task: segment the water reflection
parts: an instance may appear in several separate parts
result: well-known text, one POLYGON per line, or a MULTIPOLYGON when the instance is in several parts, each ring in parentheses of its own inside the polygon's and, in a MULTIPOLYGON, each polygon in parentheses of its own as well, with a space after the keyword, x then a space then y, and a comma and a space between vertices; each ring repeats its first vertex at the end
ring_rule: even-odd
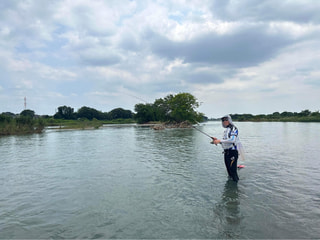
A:
POLYGON ((239 193, 238 184, 231 180, 228 180, 225 184, 222 194, 220 202, 217 203, 214 210, 215 221, 217 225, 218 233, 218 238, 239 238, 241 235, 241 231, 240 226, 241 218, 239 205, 240 205, 239 193))

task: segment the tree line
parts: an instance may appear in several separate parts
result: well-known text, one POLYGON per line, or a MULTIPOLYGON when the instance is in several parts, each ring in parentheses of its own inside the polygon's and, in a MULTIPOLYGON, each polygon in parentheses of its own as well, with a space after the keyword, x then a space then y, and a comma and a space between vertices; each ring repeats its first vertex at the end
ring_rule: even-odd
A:
POLYGON ((62 106, 58 107, 58 111, 52 116, 56 119, 78 119, 85 118, 90 120, 94 119, 101 120, 128 119, 133 119, 139 123, 156 122, 156 121, 165 122, 178 122, 189 121, 193 123, 203 121, 205 115, 196 111, 199 106, 197 99, 189 93, 180 93, 175 95, 170 94, 164 98, 155 99, 154 103, 148 103, 144 104, 140 103, 135 105, 135 113, 129 110, 125 110, 121 108, 114 109, 109 112, 102 112, 92 108, 84 106, 75 113, 73 108, 66 106, 62 106))
MULTIPOLYGON (((74 120, 86 119, 91 120, 95 119, 98 120, 131 119, 135 120, 139 123, 143 123, 155 121, 166 122, 178 122, 189 121, 193 123, 203 121, 205 115, 196 111, 199 106, 200 105, 195 97, 189 93, 180 93, 175 95, 170 94, 163 98, 156 99, 153 103, 148 103, 144 104, 140 103, 135 105, 135 113, 129 110, 126 110, 122 108, 116 108, 108 112, 103 112, 90 107, 84 106, 76 111, 72 107, 64 105, 57 108, 57 112, 52 117, 53 119, 74 120)), ((2 113, 3 119, 20 117, 21 116, 33 119, 34 118, 52 118, 49 116, 37 116, 33 110, 26 109, 19 114, 7 113, 2 113)))
POLYGON ((272 121, 293 122, 320 122, 320 112, 318 111, 312 112, 309 110, 303 110, 300 112, 290 112, 286 111, 279 113, 281 112, 275 112, 271 114, 261 114, 257 115, 247 114, 231 114, 232 119, 235 121, 272 121))
MULTIPOLYGON (((174 95, 170 94, 163 98, 156 99, 153 103, 137 103, 134 108, 135 112, 121 108, 116 108, 108 112, 104 112, 85 106, 82 107, 75 112, 73 107, 67 106, 59 106, 57 112, 52 116, 37 116, 34 111, 29 109, 23 110, 20 114, 16 114, 8 112, 0 114, 0 135, 19 134, 41 132, 45 126, 59 126, 68 124, 74 128, 83 128, 92 127, 97 128, 107 121, 114 123, 122 123, 135 122, 139 123, 158 122, 171 122, 180 123, 186 121, 191 123, 202 122, 209 119, 202 113, 195 111, 200 105, 196 98, 189 93, 181 93, 174 95)), ((231 114, 233 121, 275 121, 308 122, 320 122, 320 115, 319 111, 313 112, 309 110, 304 110, 300 112, 275 112, 271 114, 262 114, 258 115, 246 114, 231 114)), ((220 120, 218 119, 210 119, 213 120, 220 120)))
POLYGON ((9 112, 0 113, 0 135, 24 134, 35 133, 40 133, 47 126, 56 126, 69 129, 76 128, 80 129, 95 128, 99 128, 104 123, 130 123, 134 121, 133 118, 134 114, 129 110, 125 110, 121 108, 116 108, 109 112, 104 113, 93 108, 87 107, 82 107, 75 113, 73 108, 66 106, 61 106, 53 116, 44 115, 42 116, 36 115, 34 111, 29 109, 23 110, 20 114, 16 114, 9 112))
POLYGON ((130 119, 134 117, 134 113, 132 111, 123 109, 124 108, 116 108, 112 110, 109 112, 104 112, 97 110, 96 109, 84 106, 80 108, 77 112, 74 112, 74 108, 67 106, 60 106, 59 108, 58 106, 58 111, 54 114, 53 118, 56 119, 61 119, 74 120, 84 118, 90 120, 96 119, 99 120, 104 120, 125 119, 130 119))

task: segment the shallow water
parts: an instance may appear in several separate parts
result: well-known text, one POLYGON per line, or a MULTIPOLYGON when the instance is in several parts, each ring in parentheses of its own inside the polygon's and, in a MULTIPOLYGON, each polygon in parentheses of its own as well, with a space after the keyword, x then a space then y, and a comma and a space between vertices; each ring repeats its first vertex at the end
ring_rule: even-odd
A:
MULTIPOLYGON (((236 184, 228 179, 224 165, 221 147, 209 144, 210 139, 194 129, 170 129, 157 131, 132 125, 124 127, 109 126, 96 130, 63 131, 49 130, 42 134, 0 137, 0 178, 1 182, 0 195, 0 238, 163 238, 320 238, 320 166, 318 158, 320 124, 314 123, 236 123, 246 154, 245 168, 239 170, 240 182, 236 184)), ((211 122, 198 127, 212 135, 220 137, 223 130, 219 122, 211 122)))

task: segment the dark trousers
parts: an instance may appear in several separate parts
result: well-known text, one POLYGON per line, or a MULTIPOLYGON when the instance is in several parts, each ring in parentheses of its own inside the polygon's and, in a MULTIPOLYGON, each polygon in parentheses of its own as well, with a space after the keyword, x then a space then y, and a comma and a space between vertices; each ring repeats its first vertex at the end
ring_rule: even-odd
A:
POLYGON ((238 182, 239 178, 237 173, 237 169, 238 151, 236 150, 225 150, 224 152, 224 156, 225 164, 229 177, 230 177, 236 182, 238 182))

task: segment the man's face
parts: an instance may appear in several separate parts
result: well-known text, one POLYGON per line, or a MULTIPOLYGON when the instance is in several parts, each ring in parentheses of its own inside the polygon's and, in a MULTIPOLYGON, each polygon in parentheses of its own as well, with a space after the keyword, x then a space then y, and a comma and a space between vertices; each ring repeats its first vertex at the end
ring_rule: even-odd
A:
POLYGON ((226 121, 223 121, 223 126, 226 127, 229 125, 229 121, 228 120, 224 120, 226 121))
POLYGON ((229 122, 227 118, 223 118, 222 121, 224 127, 227 127, 229 124, 229 122))

